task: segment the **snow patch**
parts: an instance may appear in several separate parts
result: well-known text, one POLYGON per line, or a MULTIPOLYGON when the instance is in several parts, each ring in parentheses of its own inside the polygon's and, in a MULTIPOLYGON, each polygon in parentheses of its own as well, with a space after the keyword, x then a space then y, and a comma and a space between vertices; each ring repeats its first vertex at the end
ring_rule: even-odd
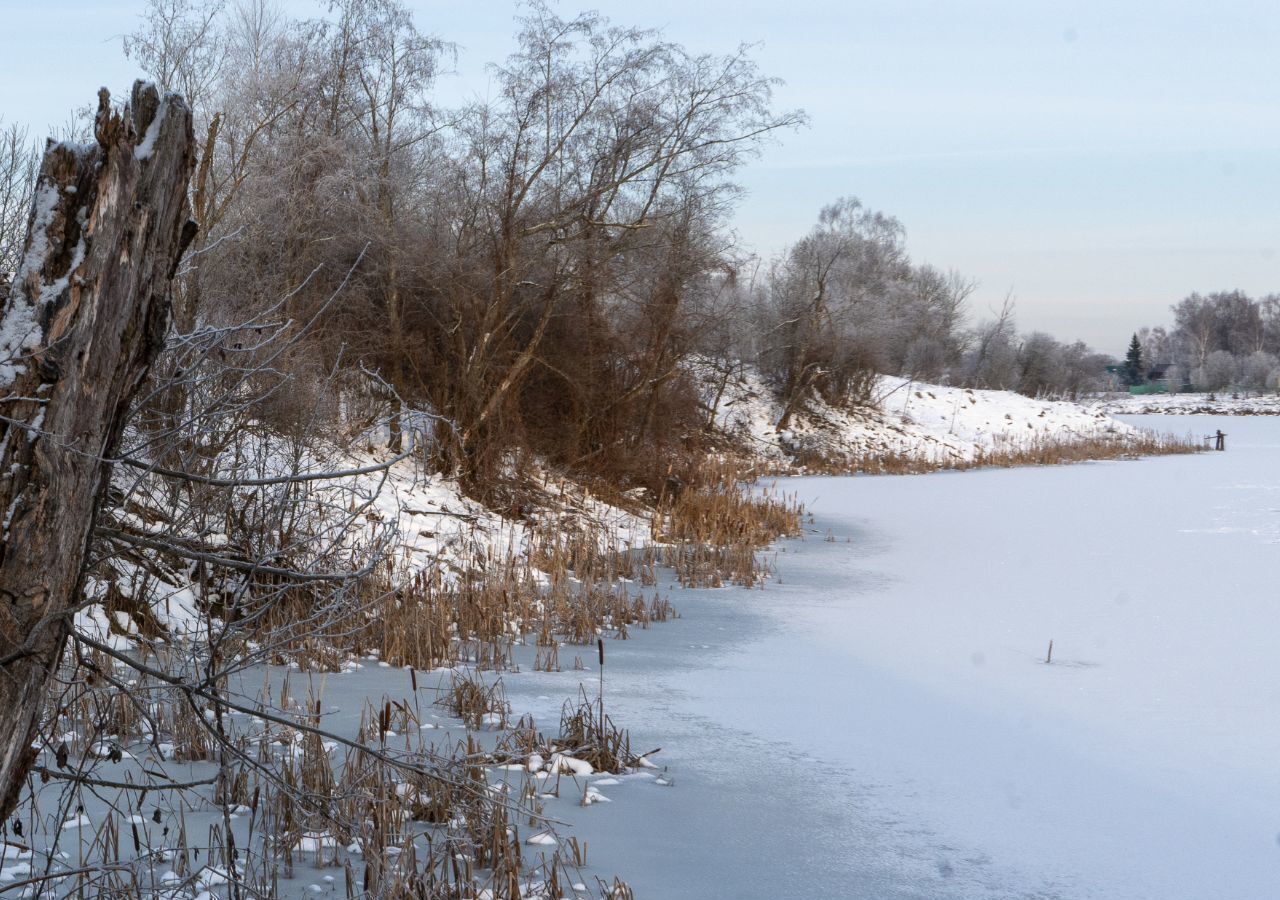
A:
POLYGON ((159 104, 154 118, 148 127, 141 143, 136 146, 134 152, 135 159, 142 160, 147 160, 153 155, 168 109, 168 98, 164 97, 159 104))

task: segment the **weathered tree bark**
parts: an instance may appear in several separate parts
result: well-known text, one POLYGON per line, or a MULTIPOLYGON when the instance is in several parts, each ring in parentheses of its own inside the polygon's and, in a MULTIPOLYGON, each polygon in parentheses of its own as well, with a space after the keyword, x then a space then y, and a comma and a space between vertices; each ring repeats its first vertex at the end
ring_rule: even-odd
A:
POLYGON ((182 99, 138 82, 123 113, 112 113, 106 89, 100 91, 94 145, 49 144, 37 183, 23 260, 14 278, 0 322, 0 821, 12 812, 35 754, 30 745, 80 597, 87 546, 129 405, 164 340, 169 314, 169 287, 180 256, 193 235, 186 192, 195 157, 190 110, 182 99))

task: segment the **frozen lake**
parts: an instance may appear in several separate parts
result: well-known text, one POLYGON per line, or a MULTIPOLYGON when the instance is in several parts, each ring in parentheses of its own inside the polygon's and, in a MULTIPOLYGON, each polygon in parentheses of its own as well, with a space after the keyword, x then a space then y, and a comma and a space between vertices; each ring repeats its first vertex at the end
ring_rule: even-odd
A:
MULTIPOLYGON (((1220 427, 1228 433, 1228 453, 1046 468, 895 477, 807 478, 788 481, 813 512, 812 534, 779 546, 776 581, 762 591, 673 591, 684 619, 609 645, 607 695, 610 711, 643 748, 661 745, 675 785, 614 787, 614 803, 565 812, 589 843, 592 867, 627 878, 640 897, 804 897, 1269 898, 1280 896, 1280 467, 1280 418, 1159 418, 1153 426, 1204 434, 1220 427)), ((582 672, 507 678, 512 704, 550 720, 582 672)))

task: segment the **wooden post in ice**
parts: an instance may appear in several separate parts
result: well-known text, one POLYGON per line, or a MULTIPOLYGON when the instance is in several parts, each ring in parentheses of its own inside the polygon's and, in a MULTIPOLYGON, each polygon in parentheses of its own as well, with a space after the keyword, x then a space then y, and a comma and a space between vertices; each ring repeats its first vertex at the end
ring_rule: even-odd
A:
POLYGON ((599 692, 598 696, 599 706, 599 731, 601 744, 601 748, 603 749, 605 737, 605 726, 603 692, 604 690, 604 674, 605 652, 603 639, 598 637, 599 679, 599 692))
POLYGON ((41 166, 22 259, 0 314, 0 609, 0 822, 11 814, 35 755, 31 745, 82 589, 84 563, 94 521, 129 405, 163 342, 169 314, 169 286, 183 250, 194 234, 186 195, 195 155, 191 113, 183 99, 138 81, 123 112, 113 113, 106 90, 100 91, 93 144, 49 143, 41 166))

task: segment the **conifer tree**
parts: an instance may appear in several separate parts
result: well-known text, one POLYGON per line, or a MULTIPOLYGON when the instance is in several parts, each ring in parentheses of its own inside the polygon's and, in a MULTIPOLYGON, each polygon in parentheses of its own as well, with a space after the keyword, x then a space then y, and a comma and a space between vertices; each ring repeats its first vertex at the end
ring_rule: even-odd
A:
POLYGON ((1145 381, 1143 374, 1144 370, 1141 345, 1135 332, 1132 338, 1127 351, 1123 370, 1127 381, 1131 385, 1141 384, 1145 381))

